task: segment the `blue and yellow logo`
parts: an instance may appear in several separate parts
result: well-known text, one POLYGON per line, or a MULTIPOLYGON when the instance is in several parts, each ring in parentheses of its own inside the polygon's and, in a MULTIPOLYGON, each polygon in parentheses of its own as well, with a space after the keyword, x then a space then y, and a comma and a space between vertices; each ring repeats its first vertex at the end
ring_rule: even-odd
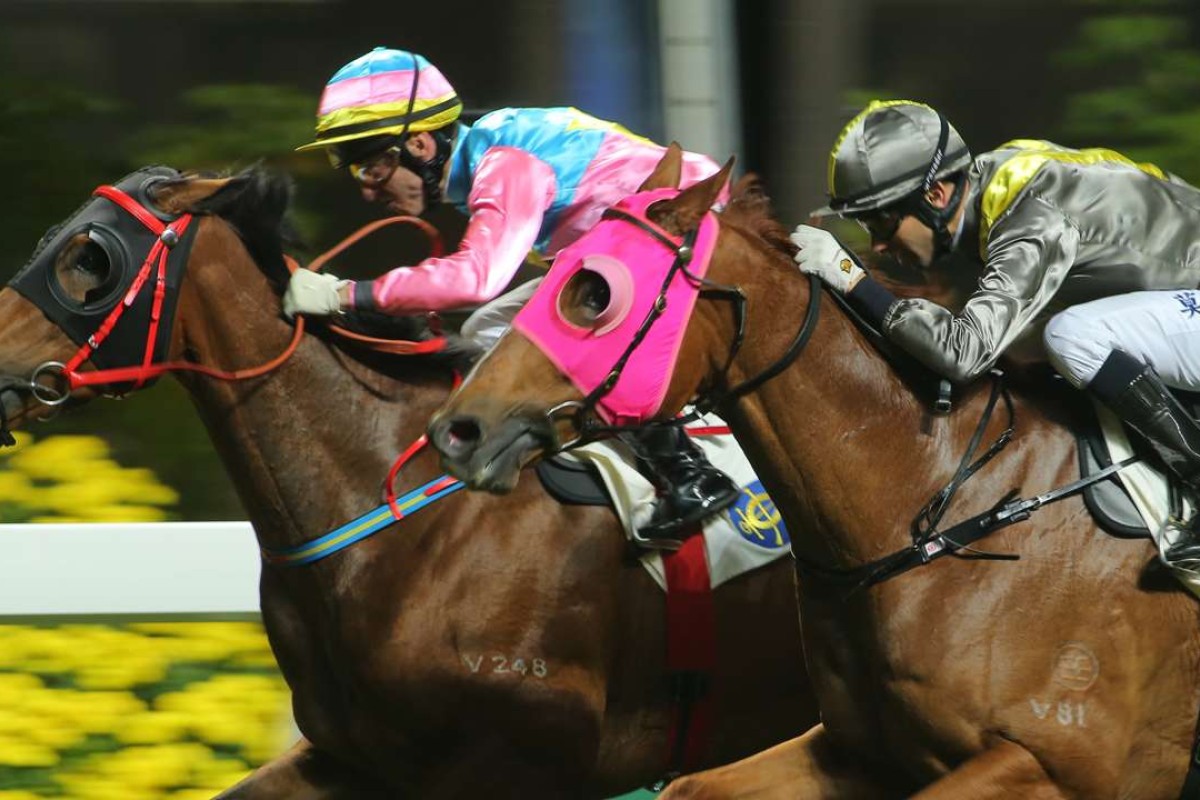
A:
POLYGON ((779 549, 790 545, 790 538, 780 513, 760 482, 756 481, 743 487, 736 503, 726 512, 733 524, 745 539, 755 545, 768 549, 779 549))

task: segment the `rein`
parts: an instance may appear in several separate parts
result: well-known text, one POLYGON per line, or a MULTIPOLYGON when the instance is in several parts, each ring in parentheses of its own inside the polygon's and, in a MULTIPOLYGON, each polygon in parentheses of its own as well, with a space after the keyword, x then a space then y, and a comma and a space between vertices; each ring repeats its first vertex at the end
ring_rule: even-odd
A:
MULTIPOLYGON (((236 381, 258 377, 273 371, 289 359, 298 347, 304 333, 305 319, 297 316, 292 338, 280 354, 259 366, 235 370, 226 370, 185 361, 152 363, 166 290, 166 269, 169 253, 195 219, 191 213, 183 214, 169 224, 159 220, 129 194, 113 186, 100 186, 92 194, 110 201, 128 213, 158 237, 125 295, 96 330, 66 363, 50 361, 36 367, 28 380, 28 389, 42 405, 56 406, 66 402, 74 390, 86 386, 130 383, 132 391, 168 372, 195 372, 217 380, 236 381), (102 344, 148 282, 156 263, 157 269, 152 309, 143 359, 140 365, 125 367, 80 371, 81 367, 102 344), (65 391, 39 382, 40 377, 59 376, 66 384, 65 391)), ((332 258, 371 233, 385 226, 399 223, 415 225, 429 237, 433 256, 444 252, 440 236, 429 222, 413 217, 392 217, 368 224, 316 258, 309 268, 317 272, 332 258)), ((329 323, 328 329, 335 334, 379 352, 403 355, 426 354, 446 349, 446 340, 443 336, 420 342, 369 337, 329 323)), ((290 273, 302 268, 286 254, 284 260, 290 273)))

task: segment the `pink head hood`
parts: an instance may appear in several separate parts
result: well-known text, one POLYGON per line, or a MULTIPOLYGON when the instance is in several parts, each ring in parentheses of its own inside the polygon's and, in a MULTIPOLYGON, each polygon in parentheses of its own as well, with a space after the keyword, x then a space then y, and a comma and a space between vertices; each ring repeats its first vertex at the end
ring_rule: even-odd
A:
MULTIPOLYGON (((678 189, 658 189, 629 196, 614 206, 676 245, 672 249, 633 222, 618 216, 608 217, 558 254, 547 276, 513 322, 513 327, 531 340, 586 397, 604 383, 652 309, 676 257, 682 238, 672 236, 647 219, 647 209, 654 203, 678 196, 678 189), (564 286, 583 269, 594 272, 607 282, 611 300, 592 326, 585 328, 564 319, 559 306, 564 286)), ((666 308, 632 352, 614 387, 598 401, 597 411, 610 425, 646 422, 657 414, 670 384, 678 353, 700 286, 681 269, 676 270, 666 290, 666 308)), ((705 276, 718 234, 716 215, 709 211, 701 221, 686 270, 697 279, 705 276)))

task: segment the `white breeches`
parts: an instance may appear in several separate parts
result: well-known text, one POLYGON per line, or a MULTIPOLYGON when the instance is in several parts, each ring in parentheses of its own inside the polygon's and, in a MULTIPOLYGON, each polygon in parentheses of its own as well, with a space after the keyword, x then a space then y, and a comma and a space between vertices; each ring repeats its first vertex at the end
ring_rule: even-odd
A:
POLYGON ((529 299, 541 281, 540 277, 522 284, 516 288, 495 298, 473 312, 462 325, 460 329, 460 335, 475 342, 485 349, 490 349, 500 337, 510 326, 513 318, 529 299))
POLYGON ((1054 367, 1078 388, 1086 388, 1112 350, 1118 349, 1154 368, 1166 385, 1179 389, 1200 391, 1200 290, 1169 290, 1137 292, 1113 296, 1071 307, 1051 318, 1045 329, 1044 341, 1054 367))

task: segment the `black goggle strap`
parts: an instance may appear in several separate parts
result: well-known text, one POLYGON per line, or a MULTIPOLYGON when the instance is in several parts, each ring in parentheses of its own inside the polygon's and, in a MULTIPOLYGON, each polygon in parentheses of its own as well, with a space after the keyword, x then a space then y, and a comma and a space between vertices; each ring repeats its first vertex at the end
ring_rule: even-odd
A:
POLYGON ((939 112, 940 129, 938 142, 931 158, 930 163, 925 175, 921 189, 922 193, 926 192, 933 186, 944 159, 946 146, 948 142, 949 130, 949 124, 945 117, 939 112))
POLYGON ((940 131, 937 145, 932 156, 920 190, 913 197, 912 211, 921 221, 932 229, 935 239, 935 255, 943 255, 951 249, 953 240, 947 226, 957 209, 966 183, 962 179, 956 182, 950 200, 941 210, 928 201, 926 195, 936 182, 938 173, 943 162, 950 129, 949 124, 945 117, 939 112, 940 131))
POLYGON ((421 161, 403 146, 403 140, 399 149, 399 160, 404 167, 418 175, 422 181, 424 195, 427 204, 439 202, 441 197, 442 170, 450 155, 451 139, 444 131, 429 131, 436 144, 435 155, 428 161, 421 161))

